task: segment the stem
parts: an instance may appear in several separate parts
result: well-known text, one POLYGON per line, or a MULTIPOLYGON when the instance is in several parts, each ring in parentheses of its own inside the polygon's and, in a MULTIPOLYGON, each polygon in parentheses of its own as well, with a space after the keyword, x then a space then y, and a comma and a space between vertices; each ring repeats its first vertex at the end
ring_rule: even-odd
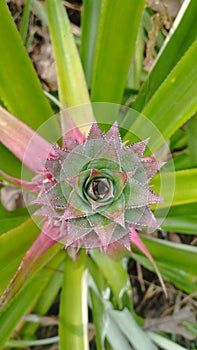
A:
POLYGON ((85 350, 89 350, 88 339, 88 314, 87 291, 87 281, 86 258, 85 250, 81 250, 78 255, 77 261, 74 261, 68 256, 66 260, 64 274, 64 279, 62 292, 61 296, 60 311, 60 324, 59 328, 60 342, 60 350, 70 349, 85 350))

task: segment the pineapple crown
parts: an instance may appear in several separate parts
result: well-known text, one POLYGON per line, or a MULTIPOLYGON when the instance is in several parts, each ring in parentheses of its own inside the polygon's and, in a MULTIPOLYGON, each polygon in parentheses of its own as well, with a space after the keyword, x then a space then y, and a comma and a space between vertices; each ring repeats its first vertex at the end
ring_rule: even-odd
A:
POLYGON ((85 245, 87 250, 92 247, 98 247, 102 250, 106 250, 115 243, 130 249, 131 234, 132 230, 139 229, 143 226, 158 228, 158 224, 148 205, 160 202, 161 198, 146 185, 164 163, 155 161, 154 157, 143 157, 148 140, 143 141, 127 146, 122 142, 117 124, 113 124, 107 133, 103 133, 96 122, 94 122, 86 139, 76 140, 68 136, 63 137, 63 147, 54 146, 54 152, 46 159, 44 177, 39 194, 34 203, 41 205, 35 214, 46 217, 48 223, 53 229, 53 239, 60 241, 67 247, 85 245))

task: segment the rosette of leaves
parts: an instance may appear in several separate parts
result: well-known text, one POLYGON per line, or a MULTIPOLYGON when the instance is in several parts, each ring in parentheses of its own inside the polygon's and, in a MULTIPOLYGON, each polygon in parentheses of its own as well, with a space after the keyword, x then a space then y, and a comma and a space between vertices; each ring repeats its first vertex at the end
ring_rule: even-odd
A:
POLYGON ((53 234, 53 239, 60 241, 67 247, 73 245, 78 248, 83 244, 87 249, 99 246, 101 250, 106 250, 111 247, 118 244, 130 249, 131 233, 143 226, 158 227, 157 221, 149 208, 150 204, 161 202, 161 198, 146 185, 163 164, 157 161, 152 157, 142 157, 148 140, 143 141, 127 146, 121 140, 117 124, 114 124, 105 135, 95 121, 91 127, 88 137, 80 142, 66 135, 63 140, 63 147, 54 146, 55 155, 49 156, 45 163, 45 178, 40 192, 35 202, 42 206, 35 214, 45 216, 53 234), (54 227, 58 227, 56 238, 54 227))

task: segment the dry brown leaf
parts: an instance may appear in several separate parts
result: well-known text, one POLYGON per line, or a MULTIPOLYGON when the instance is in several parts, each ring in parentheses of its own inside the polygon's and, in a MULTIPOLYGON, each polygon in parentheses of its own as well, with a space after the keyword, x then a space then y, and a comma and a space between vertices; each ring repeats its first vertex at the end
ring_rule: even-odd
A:
POLYGON ((13 186, 4 186, 0 191, 0 199, 1 203, 6 210, 9 211, 13 211, 17 209, 18 208, 22 208, 26 207, 26 203, 32 200, 34 197, 28 193, 23 193, 23 191, 19 188, 17 188, 13 186), (24 198, 24 194, 25 196, 25 201, 24 198))
POLYGON ((167 316, 163 318, 147 318, 145 321, 144 327, 142 327, 146 330, 157 331, 161 331, 167 333, 173 334, 180 335, 186 338, 186 339, 193 340, 194 336, 190 333, 182 326, 180 325, 184 322, 187 322, 196 323, 196 309, 190 306, 185 306, 184 308, 170 316, 167 316))

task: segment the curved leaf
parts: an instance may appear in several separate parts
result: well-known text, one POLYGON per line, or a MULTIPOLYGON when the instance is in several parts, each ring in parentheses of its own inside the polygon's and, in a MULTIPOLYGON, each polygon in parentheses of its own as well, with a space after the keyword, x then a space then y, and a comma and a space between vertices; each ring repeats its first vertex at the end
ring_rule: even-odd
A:
POLYGON ((29 284, 24 286, 24 288, 11 303, 8 308, 4 309, 0 314, 0 325, 1 323, 0 332, 0 349, 5 343, 5 342, 9 337, 21 319, 24 314, 28 311, 31 306, 39 297, 46 285, 49 281, 58 265, 59 265, 62 260, 64 256, 63 252, 59 252, 53 259, 48 259, 51 260, 47 265, 47 268, 43 270, 41 274, 36 274, 29 284))
MULTIPOLYGON (((152 124, 142 123, 144 117, 139 116, 133 124, 131 129, 129 117, 124 120, 123 125, 126 129, 130 129, 135 134, 142 139, 145 139, 151 136, 149 146, 153 152, 158 149, 163 143, 162 138, 158 138, 157 135, 158 130, 166 141, 186 120, 187 120, 194 114, 197 108, 197 62, 196 58, 197 52, 197 38, 193 44, 161 85, 145 107, 142 112, 156 127, 155 132, 153 131, 152 124)), ((127 133, 124 139, 127 139, 127 133)))
POLYGON ((58 86, 60 101, 63 107, 73 106, 88 103, 90 102, 88 92, 85 81, 85 79, 81 64, 77 50, 71 30, 69 20, 65 9, 61 0, 46 0, 47 5, 49 25, 50 32, 54 50, 55 56, 58 79, 58 86))
MULTIPOLYGON (((171 204, 172 194, 172 188, 170 185, 169 187, 165 186, 165 198, 163 202, 159 204, 160 208, 164 207, 168 207, 170 205, 175 206, 173 205, 178 205, 190 203, 195 203, 197 200, 197 187, 196 183, 197 175, 197 168, 192 169, 183 170, 172 173, 163 173, 162 176, 164 182, 171 184, 174 180, 175 175, 175 191, 173 197, 172 203, 171 204)), ((154 186, 154 191, 159 192, 160 186, 160 175, 155 175, 151 182, 154 186)))
POLYGON ((197 7, 196 0, 186 0, 183 4, 174 22, 169 34, 166 39, 157 57, 152 69, 148 75, 146 80, 141 89, 136 100, 132 105, 132 108, 136 109, 141 112, 145 104, 147 104, 150 99, 157 90, 164 80, 180 59, 186 52, 197 36, 196 15, 197 7))
MULTIPOLYGON (((196 247, 183 244, 177 244, 170 242, 158 239, 151 238, 147 236, 140 235, 141 238, 146 246, 154 257, 156 262, 163 277, 169 280, 179 288, 184 289, 187 293, 191 293, 195 291, 197 287, 196 279, 197 263, 197 249, 196 247)), ((140 255, 141 254, 132 253, 132 256, 143 265, 152 271, 153 269, 148 259, 140 255)))
POLYGON ((142 14, 143 8, 145 1, 143 0, 124 0, 124 7, 121 0, 104 0, 102 6, 101 15, 98 32, 97 39, 92 80, 92 91, 91 93, 92 101, 121 103, 123 92, 125 87, 131 59, 133 53, 138 29, 142 14))
POLYGON ((197 166, 197 114, 196 114, 187 122, 186 127, 188 138, 188 144, 190 161, 190 165, 193 166, 197 166))
POLYGON ((24 254, 36 238, 39 233, 39 229, 31 219, 29 219, 19 226, 11 230, 0 236, 0 260, 1 272, 0 295, 4 289, 16 270, 21 259, 24 254))
MULTIPOLYGON (((6 173, 9 174, 10 170, 10 163, 12 166, 12 175, 15 177, 20 178, 21 174, 21 162, 5 147, 1 142, 0 145, 0 155, 1 153, 0 162, 0 169, 6 173)), ((0 178, 2 177, 0 174, 0 178)))
MULTIPOLYGON (((197 203, 188 203, 190 204, 185 204, 171 207, 164 221, 162 222, 161 227, 166 230, 173 231, 180 233, 197 234, 197 203)), ((162 216, 162 209, 157 211, 156 215, 158 220, 163 217, 162 216)))
POLYGON ((145 347, 146 349, 147 350, 157 350, 157 348, 153 343, 148 336, 140 327, 135 320, 131 314, 128 309, 125 308, 125 309, 121 311, 115 310, 110 310, 110 315, 113 320, 118 326, 119 328, 123 333, 136 350, 144 350, 145 347))
POLYGON ((5 1, 0 1, 0 45, 1 49, 0 62, 0 97, 8 109, 16 116, 35 129, 53 114, 53 112, 44 94, 40 83, 37 77, 32 64, 24 47, 19 33, 16 28, 5 1))
POLYGON ((102 4, 102 0, 93 1, 91 0, 83 0, 83 4, 82 27, 81 42, 80 50, 82 62, 86 77, 86 80, 89 87, 91 86, 92 73, 94 57, 96 46, 96 40, 97 36, 100 17, 101 8, 102 4))
POLYGON ((121 308, 123 303, 121 296, 122 297, 125 291, 128 290, 127 284, 128 278, 127 274, 125 270, 120 262, 114 260, 107 255, 103 253, 102 253, 97 249, 92 249, 90 252, 91 256, 96 263, 99 267, 102 273, 108 282, 116 299, 116 302, 121 308))

